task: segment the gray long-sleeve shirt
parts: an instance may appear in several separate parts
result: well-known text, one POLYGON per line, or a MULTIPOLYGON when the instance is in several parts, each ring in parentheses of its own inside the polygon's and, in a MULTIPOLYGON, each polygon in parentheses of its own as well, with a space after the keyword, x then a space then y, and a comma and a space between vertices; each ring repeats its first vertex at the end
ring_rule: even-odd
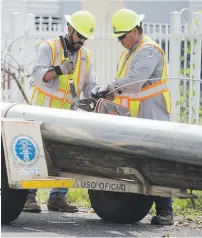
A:
MULTIPOLYGON (((50 88, 50 87, 56 90, 58 89, 58 85, 55 85, 53 80, 46 82, 42 81, 44 76, 49 70, 53 69, 52 65, 52 52, 50 46, 47 42, 42 42, 39 46, 37 50, 37 53, 33 68, 33 78, 35 83, 40 87, 41 84, 45 85, 46 87, 50 88)), ((97 84, 97 77, 92 65, 92 61, 91 63, 86 77, 84 84, 82 92, 83 92, 84 97, 90 97, 92 88, 96 86, 97 84)), ((77 53, 71 54, 70 52, 70 59, 73 63, 74 68, 75 66, 77 57, 77 53)))
MULTIPOLYGON (((125 77, 116 80, 112 83, 111 88, 119 87, 130 83, 134 82, 134 84, 122 88, 123 92, 128 91, 138 92, 141 88, 152 84, 160 80, 162 74, 163 66, 163 56, 159 49, 152 45, 145 45, 136 53, 134 55, 129 65, 128 72, 125 77), (147 79, 155 79, 151 81, 147 79)), ((143 118, 161 120, 170 121, 170 117, 168 111, 167 113, 164 99, 162 95, 159 95, 144 101, 140 104, 140 108, 138 117, 143 118)), ((132 50, 136 47, 136 45, 132 50)))

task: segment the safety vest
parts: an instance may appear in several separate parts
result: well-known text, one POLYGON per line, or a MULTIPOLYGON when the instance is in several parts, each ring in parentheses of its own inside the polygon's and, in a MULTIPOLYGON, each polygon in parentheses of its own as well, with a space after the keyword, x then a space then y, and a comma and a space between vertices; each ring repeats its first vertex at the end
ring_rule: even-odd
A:
POLYGON ((131 113, 131 116, 136 117, 138 117, 141 102, 156 96, 160 94, 162 94, 165 102, 166 109, 168 113, 171 113, 171 106, 170 93, 167 84, 167 69, 166 60, 164 52, 160 46, 160 45, 155 42, 145 35, 144 37, 139 43, 136 48, 131 54, 127 60, 128 53, 127 55, 128 50, 126 50, 122 53, 118 67, 116 81, 117 79, 125 77, 128 72, 128 69, 130 62, 138 51, 144 46, 147 45, 152 45, 158 48, 161 52, 163 56, 163 69, 161 77, 162 78, 159 82, 153 83, 151 85, 144 87, 138 92, 134 93, 134 92, 125 93, 125 92, 121 94, 123 95, 117 96, 115 96, 114 102, 120 105, 121 105, 125 106, 129 108, 131 113))
MULTIPOLYGON (((72 96, 70 92, 69 83, 70 75, 62 75, 54 80, 53 84, 57 86, 51 87, 46 86, 48 85, 43 84, 39 86, 35 83, 33 93, 31 99, 31 103, 32 105, 52 107, 52 108, 69 109, 71 105, 72 101, 72 96)), ((86 48, 82 47, 77 53, 77 58, 73 74, 72 75, 76 92, 78 97, 79 97, 84 85, 86 76, 89 69, 90 63, 90 53, 86 48)), ((52 66, 56 66, 62 63, 64 59, 64 52, 59 37, 57 39, 47 40, 50 46, 52 53, 52 66)), ((43 41, 38 44, 43 42, 43 41)))

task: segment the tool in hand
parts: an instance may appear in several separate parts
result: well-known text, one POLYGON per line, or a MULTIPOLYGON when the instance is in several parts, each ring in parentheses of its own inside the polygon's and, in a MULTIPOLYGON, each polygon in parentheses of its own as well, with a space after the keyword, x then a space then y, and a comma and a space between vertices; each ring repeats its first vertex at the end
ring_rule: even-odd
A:
MULTIPOLYGON (((71 73, 69 76, 69 84, 70 90, 72 97, 72 103, 70 109, 71 110, 77 110, 79 106, 79 97, 77 96, 75 87, 73 79, 73 75, 71 73)), ((65 60, 66 60, 70 62, 70 59, 69 54, 65 40, 63 36, 59 36, 64 52, 64 56, 65 60)))

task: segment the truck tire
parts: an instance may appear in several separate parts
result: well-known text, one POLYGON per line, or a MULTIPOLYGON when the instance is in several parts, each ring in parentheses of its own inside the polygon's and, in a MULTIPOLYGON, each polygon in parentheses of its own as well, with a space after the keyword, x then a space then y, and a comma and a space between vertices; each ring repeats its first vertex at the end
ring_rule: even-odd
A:
POLYGON ((22 211, 27 198, 28 190, 18 190, 9 188, 5 161, 4 151, 3 146, 1 141, 1 224, 7 224, 13 221, 14 220, 19 216, 22 211))
POLYGON ((144 195, 132 193, 121 193, 115 192, 88 190, 89 198, 93 209, 98 216, 105 221, 110 222, 126 224, 130 224, 142 220, 149 212, 153 203, 152 197, 144 195))

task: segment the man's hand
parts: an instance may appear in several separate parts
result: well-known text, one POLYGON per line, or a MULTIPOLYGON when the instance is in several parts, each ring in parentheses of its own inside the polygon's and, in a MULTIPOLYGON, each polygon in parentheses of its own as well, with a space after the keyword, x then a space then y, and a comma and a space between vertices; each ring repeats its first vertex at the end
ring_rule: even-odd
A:
POLYGON ((58 76, 63 75, 72 74, 74 69, 73 68, 73 62, 70 62, 65 60, 62 62, 63 63, 59 65, 54 67, 54 70, 57 75, 58 76))
POLYGON ((65 60, 65 62, 64 60, 60 66, 61 71, 63 75, 70 74, 72 74, 74 69, 73 68, 73 62, 70 62, 65 60))
POLYGON ((96 99, 102 98, 112 101, 114 100, 114 96, 113 94, 109 94, 110 90, 110 85, 107 85, 103 87, 99 86, 94 87, 91 92, 92 97, 96 99))

